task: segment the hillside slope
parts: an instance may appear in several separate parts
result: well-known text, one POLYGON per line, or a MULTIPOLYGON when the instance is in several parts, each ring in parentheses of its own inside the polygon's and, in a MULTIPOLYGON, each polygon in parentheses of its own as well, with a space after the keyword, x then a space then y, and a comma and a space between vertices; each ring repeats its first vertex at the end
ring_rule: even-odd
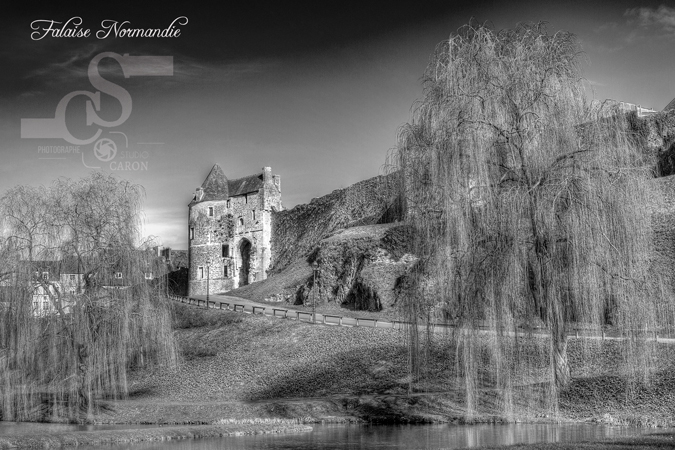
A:
POLYGON ((396 210, 397 182, 397 173, 385 176, 379 176, 362 181, 343 189, 336 190, 327 195, 313 199, 310 203, 299 205, 289 210, 274 212, 272 219, 272 266, 269 273, 278 273, 296 260, 307 257, 320 241, 337 230, 362 225, 392 222, 400 218, 400 211, 396 210))
POLYGON ((396 303, 395 289, 398 278, 417 260, 409 252, 408 228, 399 223, 357 226, 335 231, 316 245, 308 257, 300 257, 279 272, 273 273, 265 280, 228 292, 228 295, 238 296, 257 301, 284 300, 289 303, 308 305, 314 300, 323 305, 330 304, 334 305, 330 312, 335 313, 335 307, 344 307, 354 310, 381 311, 395 309, 396 303), (314 261, 319 265, 315 279, 311 265, 314 261))
MULTIPOLYGON (((132 423, 211 423, 220 419, 270 418, 337 421, 362 420, 382 422, 462 421, 465 411, 461 380, 450 380, 447 350, 429 352, 430 371, 413 380, 406 369, 408 356, 405 332, 386 329, 332 327, 216 310, 205 310, 178 304, 176 314, 187 318, 175 332, 186 360, 175 371, 162 368, 137 370, 128 377, 131 394, 128 400, 107 403, 110 409, 94 419, 101 422, 132 423)), ((620 373, 620 350, 614 341, 597 341, 584 350, 580 340, 570 339, 569 349, 573 381, 561 397, 560 420, 600 422, 612 424, 675 425, 675 345, 659 344, 656 355, 657 372, 649 385, 627 384, 620 373)), ((478 421, 492 421, 499 417, 499 401, 494 390, 486 389, 479 403, 478 421)), ((551 414, 521 399, 511 420, 546 421, 545 414, 551 414)), ((438 333, 431 348, 440 349, 447 336, 438 333)), ((523 382, 539 384, 550 379, 543 372, 540 379, 523 379, 523 382)), ((543 357, 542 364, 546 366, 546 353, 534 352, 533 356, 543 357)), ((528 344, 547 347, 546 340, 528 344)))

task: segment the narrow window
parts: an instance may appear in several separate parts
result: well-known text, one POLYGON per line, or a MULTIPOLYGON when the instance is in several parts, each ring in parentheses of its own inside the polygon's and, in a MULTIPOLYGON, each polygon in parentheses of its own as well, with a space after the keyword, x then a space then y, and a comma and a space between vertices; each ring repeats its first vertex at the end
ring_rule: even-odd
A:
POLYGON ((211 217, 213 217, 214 213, 214 208, 211 206, 209 206, 208 209, 208 215, 211 217))
POLYGON ((229 209, 231 206, 231 202, 228 198, 226 205, 227 208, 229 209))
POLYGON ((244 225, 244 221, 243 217, 239 217, 238 222, 239 222, 239 226, 243 226, 244 225))
POLYGON ((245 203, 246 204, 248 204, 248 194, 246 194, 244 195, 245 203))
POLYGON ((189 231, 189 239, 192 240, 194 239, 194 227, 191 227, 189 231))
POLYGON ((204 268, 201 266, 199 266, 198 269, 199 278, 202 279, 204 278, 204 268))
POLYGON ((229 257, 229 245, 227 244, 223 244, 222 247, 222 257, 229 257))
POLYGON ((252 210, 252 220, 256 220, 256 211, 254 210, 252 210))
POLYGON ((228 276, 228 267, 226 264, 224 267, 224 277, 227 278, 228 276))

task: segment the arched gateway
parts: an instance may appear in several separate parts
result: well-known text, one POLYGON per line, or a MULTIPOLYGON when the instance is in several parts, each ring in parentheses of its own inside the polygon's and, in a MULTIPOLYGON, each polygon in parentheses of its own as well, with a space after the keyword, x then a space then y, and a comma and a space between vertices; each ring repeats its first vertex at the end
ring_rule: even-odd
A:
POLYGON ((244 286, 249 284, 250 263, 250 259, 251 251, 252 246, 250 241, 246 239, 242 239, 240 246, 240 258, 241 264, 239 270, 239 287, 244 286))

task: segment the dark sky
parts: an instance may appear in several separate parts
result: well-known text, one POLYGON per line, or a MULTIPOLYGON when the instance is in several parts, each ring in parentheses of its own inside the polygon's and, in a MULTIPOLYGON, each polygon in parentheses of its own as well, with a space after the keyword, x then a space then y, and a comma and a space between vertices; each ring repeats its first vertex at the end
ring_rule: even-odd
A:
MULTIPOLYGON (((511 28, 521 21, 546 21, 551 32, 563 29, 577 34, 590 62, 585 69, 590 98, 613 98, 661 110, 675 95, 675 7, 664 2, 584 2, 580 1, 468 2, 413 2, 401 7, 393 3, 315 2, 303 6, 278 2, 227 2, 217 9, 186 2, 179 7, 142 2, 127 10, 114 3, 44 7, 24 2, 24 10, 4 14, 0 20, 0 153, 0 192, 18 184, 48 184, 60 176, 79 178, 96 169, 114 173, 145 187, 146 234, 157 235, 165 245, 185 249, 187 245, 187 203, 214 163, 219 163, 229 178, 237 178, 257 172, 265 165, 281 176, 283 201, 287 208, 380 173, 388 151, 396 144, 396 130, 410 119, 410 108, 421 93, 420 78, 436 45, 472 18, 492 23, 496 29, 511 28), (69 131, 82 140, 98 129, 118 147, 114 160, 102 162, 94 156, 94 142, 78 146, 79 153, 52 153, 55 146, 73 146, 62 138, 21 138, 21 118, 54 118, 58 102, 72 91, 96 92, 86 72, 93 58, 104 51, 121 54, 172 57, 173 76, 124 77, 120 64, 107 57, 98 65, 104 78, 126 89, 132 101, 130 118, 115 127, 86 125, 86 97, 79 95, 68 102, 64 120, 69 131), (82 28, 97 33, 103 20, 129 21, 128 28, 165 28, 180 15, 189 19, 178 38, 57 38, 31 39, 31 23, 37 19, 64 22, 73 17, 82 17, 82 28)), ((99 118, 113 122, 122 112, 121 103, 103 92, 99 118)))

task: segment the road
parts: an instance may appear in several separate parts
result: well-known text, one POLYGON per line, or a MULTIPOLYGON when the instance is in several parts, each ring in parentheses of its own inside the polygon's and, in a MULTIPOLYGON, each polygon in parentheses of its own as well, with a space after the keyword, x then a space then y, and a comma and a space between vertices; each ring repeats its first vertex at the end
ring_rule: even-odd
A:
MULTIPOLYGON (((399 329, 403 329, 407 326, 406 322, 383 319, 347 317, 317 313, 314 318, 312 312, 293 309, 275 305, 265 304, 238 297, 221 294, 214 294, 209 296, 209 304, 211 308, 219 309, 222 303, 224 308, 251 314, 260 314, 310 323, 332 326, 361 327, 399 329)), ((599 334, 592 334, 587 330, 575 330, 568 337, 573 338, 581 338, 599 340, 619 340, 626 339, 617 333, 599 334)), ((527 330, 523 329, 516 332, 510 331, 503 334, 507 336, 523 336, 532 335, 538 337, 548 337, 549 333, 542 329, 527 330)), ((435 324, 431 327, 433 332, 447 332, 456 328, 450 324, 435 324)), ((665 337, 656 337, 659 343, 675 344, 675 338, 665 337)), ((191 299, 199 300, 200 305, 206 305, 206 295, 193 295, 191 299)), ((496 331, 486 327, 474 331, 481 334, 492 334, 496 331)))

